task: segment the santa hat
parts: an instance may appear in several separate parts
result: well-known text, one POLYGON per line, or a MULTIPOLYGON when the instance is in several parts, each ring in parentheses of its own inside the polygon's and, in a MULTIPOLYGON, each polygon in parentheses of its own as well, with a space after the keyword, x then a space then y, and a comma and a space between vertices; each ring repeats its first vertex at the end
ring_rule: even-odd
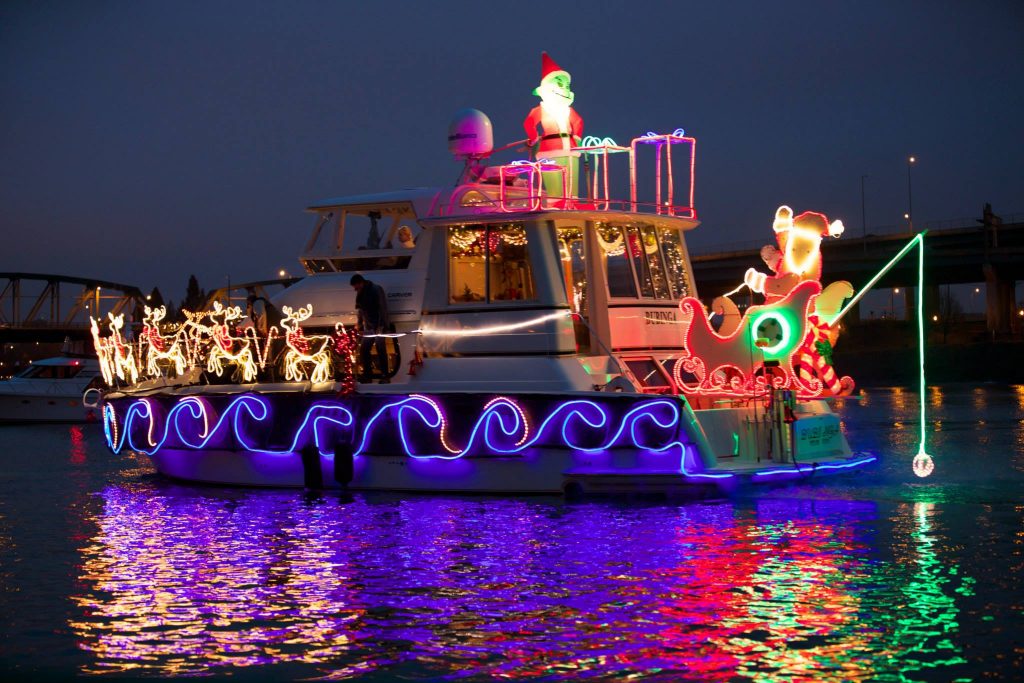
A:
MULTIPOLYGON (((544 51, 541 56, 542 68, 541 81, 541 85, 558 75, 564 75, 569 78, 569 73, 563 69, 544 51)), ((535 89, 534 94, 538 94, 535 89)))
POLYGON ((788 231, 793 228, 798 228, 810 232, 819 233, 823 237, 838 237, 845 229, 840 219, 829 223, 825 215, 817 212, 806 211, 796 217, 792 217, 792 209, 787 206, 781 206, 777 211, 773 228, 776 233, 788 231))

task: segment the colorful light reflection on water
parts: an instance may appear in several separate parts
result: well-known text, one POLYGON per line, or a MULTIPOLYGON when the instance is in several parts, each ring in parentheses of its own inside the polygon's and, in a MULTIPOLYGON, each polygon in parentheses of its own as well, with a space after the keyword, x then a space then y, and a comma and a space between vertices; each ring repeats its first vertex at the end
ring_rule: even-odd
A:
POLYGON ((948 389, 930 394, 934 450, 943 457, 935 475, 922 484, 908 470, 918 405, 914 396, 879 388, 841 407, 852 440, 884 453, 879 472, 838 483, 792 487, 736 499, 700 503, 596 501, 569 503, 553 498, 502 499, 386 495, 314 496, 298 491, 236 490, 176 485, 154 476, 145 458, 107 454, 100 431, 89 426, 0 429, 7 487, 0 499, 0 670, 16 674, 145 676, 220 675, 243 678, 488 680, 492 679, 595 680, 963 680, 1014 677, 1024 661, 1017 636, 1022 626, 1020 546, 1024 535, 1024 390, 948 389))
POLYGON ((510 678, 647 675, 719 680, 740 676, 770 680, 820 678, 869 680, 900 666, 945 665, 964 661, 947 634, 957 619, 955 592, 969 592, 972 579, 938 559, 927 538, 927 515, 905 508, 891 523, 908 557, 880 562, 870 542, 880 518, 873 502, 759 500, 740 510, 730 503, 638 508, 595 503, 572 505, 515 500, 314 498, 298 502, 295 492, 203 492, 155 484, 105 488, 98 533, 82 548, 81 592, 73 597, 84 615, 71 624, 83 647, 96 657, 83 672, 176 675, 290 662, 312 665, 322 675, 339 677, 412 668, 427 674, 510 678))

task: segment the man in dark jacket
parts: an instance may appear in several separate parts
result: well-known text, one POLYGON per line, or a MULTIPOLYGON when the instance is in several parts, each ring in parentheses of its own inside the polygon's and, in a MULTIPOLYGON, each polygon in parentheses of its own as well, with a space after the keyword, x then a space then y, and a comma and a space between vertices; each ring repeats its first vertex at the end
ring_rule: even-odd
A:
POLYGON ((389 331, 390 327, 386 294, 381 286, 376 284, 360 275, 356 274, 349 280, 356 292, 357 330, 362 336, 360 344, 360 356, 361 364, 360 381, 369 381, 373 373, 371 348, 375 347, 380 368, 381 383, 389 382, 388 362, 384 334, 389 331))

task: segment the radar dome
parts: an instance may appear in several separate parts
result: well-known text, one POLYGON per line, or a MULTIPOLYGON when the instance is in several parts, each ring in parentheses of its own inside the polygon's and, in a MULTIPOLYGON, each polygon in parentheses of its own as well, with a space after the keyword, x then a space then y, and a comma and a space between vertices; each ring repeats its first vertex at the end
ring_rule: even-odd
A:
POLYGON ((467 108, 457 112, 449 125, 448 138, 449 151, 457 158, 480 158, 488 156, 493 149, 493 132, 491 122, 487 115, 477 109, 467 108))

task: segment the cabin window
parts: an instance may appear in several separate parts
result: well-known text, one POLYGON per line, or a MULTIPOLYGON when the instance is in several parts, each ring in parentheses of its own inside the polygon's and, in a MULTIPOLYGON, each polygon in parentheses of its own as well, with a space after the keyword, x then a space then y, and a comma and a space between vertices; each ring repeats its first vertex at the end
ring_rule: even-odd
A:
POLYGON ((643 246, 642 257, 646 263, 646 270, 649 274, 652 288, 657 299, 670 299, 672 295, 670 290, 664 256, 660 247, 658 235, 655 227, 651 225, 641 225, 639 229, 640 242, 643 246))
POLYGON ((659 240, 664 258, 667 275, 675 299, 680 299, 692 294, 685 262, 681 236, 679 230, 670 228, 658 228, 659 240))
POLYGON ((582 228, 577 227, 568 227, 557 230, 559 252, 565 286, 571 309, 575 312, 587 316, 586 285, 586 272, 585 251, 582 228))
POLYGON ((565 287, 571 310, 580 315, 572 316, 577 349, 586 354, 590 349, 589 329, 586 323, 588 312, 585 246, 582 227, 559 227, 557 231, 559 253, 565 287))
POLYGON ((623 361, 635 378, 640 382, 645 393, 663 393, 672 390, 672 382, 662 365, 652 358, 628 358, 623 361))
POLYGON ((533 280, 528 255, 526 230, 521 222, 508 224, 455 226, 448 228, 449 286, 449 302, 454 303, 489 303, 530 300, 535 298, 533 280))
POLYGON ((411 261, 411 256, 398 254, 386 256, 339 258, 330 260, 336 270, 343 272, 401 269, 407 269, 411 261))
POLYGON ((670 300, 689 295, 691 291, 685 264, 683 247, 678 230, 657 227, 647 224, 617 226, 598 223, 597 228, 599 242, 606 260, 609 294, 613 298, 640 298, 670 300))
POLYGON ((16 375, 21 378, 42 379, 70 379, 77 375, 82 370, 81 366, 41 365, 33 365, 16 375))
POLYGON ((333 271, 330 262, 326 259, 305 259, 301 261, 308 273, 313 274, 333 271))
POLYGON ((401 221, 396 221, 388 233, 388 237, 384 246, 386 249, 409 250, 415 249, 417 240, 421 231, 418 225, 414 221, 405 220, 401 221))
POLYGON ((627 242, 628 246, 627 253, 632 258, 642 298, 656 298, 656 291, 648 257, 648 249, 656 252, 658 247, 655 239, 651 245, 647 242, 643 233, 636 226, 628 226, 627 231, 627 242))
POLYGON ((610 297, 637 298, 637 292, 630 259, 626 252, 625 243, 626 235, 621 227, 598 223, 596 227, 598 239, 606 264, 606 270, 610 297))

